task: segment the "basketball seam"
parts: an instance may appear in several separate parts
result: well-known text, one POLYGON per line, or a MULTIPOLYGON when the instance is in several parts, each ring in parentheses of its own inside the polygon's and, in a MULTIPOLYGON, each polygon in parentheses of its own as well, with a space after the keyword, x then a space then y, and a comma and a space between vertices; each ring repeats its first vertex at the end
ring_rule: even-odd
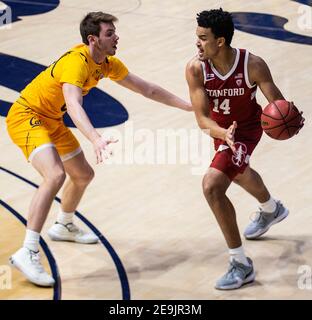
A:
POLYGON ((281 136, 284 131, 287 130, 289 135, 290 138, 290 136, 289 132, 288 127, 284 127, 281 131, 277 137, 277 139, 281 136))
MULTIPOLYGON (((286 127, 289 137, 290 139, 291 135, 286 122, 285 123, 285 118, 280 110, 278 106, 275 102, 273 102, 276 108, 279 112, 281 116, 284 123, 285 128, 286 127)), ((277 138, 278 138, 282 135, 280 134, 285 130, 282 130, 278 136, 277 138)))
MULTIPOLYGON (((277 125, 277 126, 266 128, 264 129, 267 130, 275 129, 281 126, 293 127, 297 127, 295 126, 288 126, 287 123, 293 121, 295 119, 299 116, 300 116, 300 113, 298 113, 298 114, 287 122, 282 124, 277 125)), ((277 120, 278 119, 272 118, 273 120, 277 120)))
POLYGON ((274 120, 280 120, 282 119, 278 119, 271 116, 265 113, 262 114, 265 115, 265 116, 270 118, 274 120))

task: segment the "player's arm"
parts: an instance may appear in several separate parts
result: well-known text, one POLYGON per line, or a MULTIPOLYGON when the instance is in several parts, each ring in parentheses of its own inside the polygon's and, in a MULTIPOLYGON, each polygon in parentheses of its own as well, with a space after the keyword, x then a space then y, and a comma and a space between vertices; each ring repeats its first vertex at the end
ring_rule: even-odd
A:
POLYGON ((78 129, 86 136, 86 138, 92 142, 99 138, 100 135, 95 129, 92 125, 87 115, 82 106, 82 100, 83 102, 82 93, 82 89, 74 85, 68 83, 64 83, 62 87, 63 93, 65 100, 67 111, 69 115, 78 129))
POLYGON ((249 77, 251 84, 256 83, 268 101, 269 103, 278 100, 285 100, 281 92, 275 84, 272 77, 271 73, 267 65, 263 59, 257 56, 250 54, 248 66, 249 77))
POLYGON ((63 83, 62 88, 63 93, 65 100, 67 111, 69 115, 78 129, 82 132, 89 141, 93 144, 97 159, 97 163, 102 162, 102 150, 105 150, 107 145, 112 142, 117 142, 115 141, 105 141, 92 125, 87 115, 82 106, 82 100, 83 102, 82 94, 82 90, 80 87, 67 83, 63 83))
POLYGON ((146 81, 139 77, 129 72, 128 74, 123 80, 117 81, 117 83, 128 89, 140 94, 148 98, 167 105, 178 108, 188 111, 192 111, 192 105, 188 102, 180 98, 161 87, 153 83, 146 81))
MULTIPOLYGON (((249 77, 251 83, 256 83, 260 88, 262 92, 268 101, 270 103, 276 100, 286 100, 274 82, 272 76, 268 67, 264 60, 254 55, 250 55, 248 67, 249 77)), ((304 124, 305 118, 302 117, 301 123, 297 133, 302 128, 304 124)), ((290 103, 293 104, 293 102, 290 103)))
POLYGON ((207 94, 206 94, 204 86, 204 80, 203 75, 202 68, 199 61, 195 57, 187 64, 186 69, 186 78, 189 88, 190 99, 194 109, 197 122, 200 128, 206 133, 210 135, 211 137, 220 139, 226 141, 233 151, 235 151, 234 142, 234 138, 235 130, 237 125, 235 121, 227 130, 219 126, 216 121, 212 120, 209 115, 208 103, 209 103, 207 94))

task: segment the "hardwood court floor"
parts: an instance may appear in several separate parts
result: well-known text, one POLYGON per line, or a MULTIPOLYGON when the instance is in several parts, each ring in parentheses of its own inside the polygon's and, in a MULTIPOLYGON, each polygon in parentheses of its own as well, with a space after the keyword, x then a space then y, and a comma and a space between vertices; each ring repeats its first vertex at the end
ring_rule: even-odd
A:
MULTIPOLYGON (((125 269, 132 299, 312 299, 312 290, 298 288, 298 268, 305 264, 311 268, 312 252, 311 180, 312 176, 311 79, 312 70, 310 45, 277 40, 237 31, 232 46, 244 48, 264 58, 270 67, 275 81, 287 99, 292 100, 304 113, 307 122, 299 135, 288 141, 276 141, 264 136, 251 159, 251 165, 259 171, 274 197, 281 199, 290 210, 290 216, 284 221, 274 227, 258 241, 243 241, 247 254, 253 259, 257 274, 255 283, 236 291, 222 292, 214 290, 214 283, 226 270, 228 257, 225 242, 201 191, 201 175, 192 175, 193 163, 159 164, 107 164, 96 165, 92 147, 77 129, 73 129, 88 159, 96 171, 96 176, 87 191, 78 210, 104 235, 115 251, 125 269)), ((284 29, 312 38, 312 30, 302 30, 297 26, 299 2, 283 0, 243 1, 130 0, 126 2, 118 0, 95 1, 67 0, 51 11, 42 14, 25 16, 8 30, 0 30, 1 52, 47 66, 69 48, 80 41, 78 23, 86 12, 102 10, 119 16, 117 31, 120 37, 117 55, 128 67, 130 71, 148 80, 153 81, 186 99, 189 95, 184 74, 185 64, 196 52, 195 41, 196 13, 202 10, 221 7, 232 12, 252 12, 282 16, 289 20, 284 29)), ((42 234, 56 260, 62 281, 62 299, 121 299, 127 283, 120 280, 115 262, 103 244, 91 246, 51 242, 45 233, 55 218, 59 206, 55 201, 42 234)), ((128 124, 136 130, 147 129, 143 135, 152 134, 152 139, 156 139, 157 130, 195 130, 197 126, 194 115, 155 103, 124 89, 106 79, 99 84, 99 88, 118 100, 129 112, 128 124)), ((4 117, 0 117, 0 166, 38 184, 41 178, 24 159, 21 152, 12 143, 6 131, 4 117)), ((0 170, 0 199, 25 217, 34 190, 32 186, 0 170)), ((9 257, 21 244, 24 236, 24 227, 4 208, 0 206, 0 265, 6 265, 9 257)), ((12 290, 0 290, 0 299, 51 299, 52 291, 32 287, 14 270, 12 290)), ((256 207, 256 201, 236 186, 231 186, 228 195, 235 205, 239 226, 242 233, 256 207)), ((115 149, 115 157, 122 157, 127 147, 124 135, 125 123, 112 128, 120 133, 121 141, 115 149)), ((5 101, 14 101, 19 93, 1 84, 0 98, 5 101)), ((178 145, 177 152, 185 151, 187 144, 178 145)), ((259 92, 258 99, 263 106, 267 103, 259 92)), ((83 222, 77 220, 80 225, 87 228, 83 222)), ((9 75, 1 74, 2 80, 9 75)), ((143 142, 137 140, 135 147, 143 142)), ((209 165, 207 156, 203 161, 209 165)))

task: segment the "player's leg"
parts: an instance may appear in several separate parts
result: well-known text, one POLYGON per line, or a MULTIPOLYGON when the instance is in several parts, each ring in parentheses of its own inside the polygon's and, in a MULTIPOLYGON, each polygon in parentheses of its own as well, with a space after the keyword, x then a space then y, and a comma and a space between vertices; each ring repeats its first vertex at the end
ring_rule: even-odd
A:
POLYGON ((83 231, 74 224, 73 218, 78 205, 83 195, 86 188, 93 178, 95 173, 85 158, 84 154, 81 149, 78 142, 70 130, 63 125, 55 139, 56 146, 61 156, 65 170, 68 176, 68 179, 64 185, 60 210, 57 217, 56 223, 49 229, 48 234, 52 240, 61 241, 72 241, 82 243, 98 243, 98 237, 92 233, 83 231))
POLYGON ((65 174, 63 165, 59 156, 55 148, 50 145, 43 145, 41 150, 34 155, 31 162, 34 168, 39 172, 43 179, 43 180, 32 199, 29 209, 26 234, 25 240, 22 248, 12 255, 10 259, 11 263, 15 266, 33 283, 43 286, 53 286, 55 280, 45 272, 40 260, 39 251, 39 245, 40 233, 49 211, 53 200, 65 180, 65 174))
POLYGON ((263 203, 267 202, 270 198, 270 194, 267 189, 260 175, 253 169, 248 165, 245 170, 242 174, 238 174, 233 180, 233 182, 234 182, 240 186, 253 196, 260 202, 258 203, 263 203))
POLYGON ((54 197, 64 182, 65 176, 64 168, 60 158, 54 147, 49 134, 49 128, 39 115, 35 113, 29 108, 16 102, 11 107, 7 117, 7 126, 8 132, 13 142, 21 148, 25 156, 39 173, 43 177, 43 181, 37 190, 30 204, 25 240, 22 248, 12 255, 10 259, 11 263, 19 269, 33 283, 43 286, 53 286, 55 280, 44 271, 40 261, 39 250, 39 242, 41 229, 45 221, 54 197))
POLYGON ((27 228, 40 233, 49 211, 53 200, 63 184, 66 176, 62 162, 55 148, 53 147, 47 147, 36 154, 31 162, 32 166, 39 172, 43 179, 43 180, 32 199, 29 210, 27 222, 27 228))
POLYGON ((272 225, 281 221, 286 218, 289 212, 287 208, 285 208, 281 202, 273 199, 267 189, 260 175, 254 170, 248 166, 243 173, 236 176, 234 182, 238 184, 259 201, 259 206, 260 210, 257 214, 254 220, 249 224, 245 230, 244 235, 247 239, 253 239, 257 238, 269 230, 272 225))
POLYGON ((236 215, 235 210, 231 202, 225 193, 231 183, 231 181, 227 175, 220 171, 214 168, 209 168, 207 173, 203 179, 203 192, 208 203, 211 209, 215 216, 224 236, 228 246, 231 249, 236 248, 241 246, 242 244, 236 220, 236 215))
POLYGON ((94 176, 94 171, 87 161, 82 151, 73 158, 63 162, 65 170, 69 177, 63 189, 62 200, 61 208, 65 212, 74 212, 76 209, 83 195, 86 188, 92 180, 94 176))
POLYGON ((229 249, 230 259, 230 267, 227 273, 217 281, 216 288, 226 290, 239 288, 244 284, 253 281, 255 276, 251 259, 246 257, 243 248, 237 224, 235 210, 231 202, 226 195, 226 191, 230 185, 235 174, 235 168, 233 168, 233 164, 228 161, 231 159, 231 150, 225 150, 216 154, 208 171, 203 180, 203 188, 204 194, 210 207, 213 212, 226 240, 229 249))

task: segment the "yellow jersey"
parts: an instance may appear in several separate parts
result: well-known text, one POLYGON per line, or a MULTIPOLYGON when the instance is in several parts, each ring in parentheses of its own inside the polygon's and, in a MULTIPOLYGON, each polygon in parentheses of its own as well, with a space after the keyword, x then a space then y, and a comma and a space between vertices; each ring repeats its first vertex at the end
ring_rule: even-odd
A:
POLYGON ((113 56, 108 56, 104 63, 98 64, 91 58, 88 46, 83 44, 76 46, 67 52, 43 71, 29 84, 25 88, 16 102, 30 108, 35 112, 54 119, 60 119, 66 111, 65 101, 62 90, 62 83, 69 83, 82 88, 82 94, 85 95, 95 86, 101 78, 109 78, 114 81, 119 81, 125 78, 128 73, 127 67, 117 58, 113 56))

